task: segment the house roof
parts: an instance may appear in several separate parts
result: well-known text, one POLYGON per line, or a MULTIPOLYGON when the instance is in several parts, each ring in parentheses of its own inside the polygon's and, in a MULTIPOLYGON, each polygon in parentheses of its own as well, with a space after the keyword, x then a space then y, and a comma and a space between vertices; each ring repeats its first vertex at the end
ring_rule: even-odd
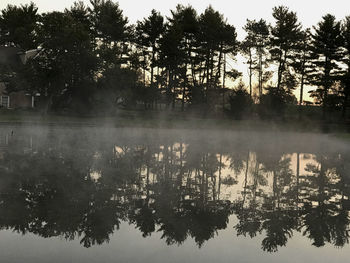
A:
POLYGON ((29 60, 27 59, 34 58, 40 53, 40 49, 33 49, 31 50, 30 50, 23 52, 18 53, 18 54, 20 58, 22 63, 24 64, 29 60))
POLYGON ((23 51, 22 49, 15 47, 10 47, 0 46, 0 65, 13 66, 17 66, 25 64, 30 58, 34 58, 40 53, 40 49, 34 49, 26 51, 23 51))

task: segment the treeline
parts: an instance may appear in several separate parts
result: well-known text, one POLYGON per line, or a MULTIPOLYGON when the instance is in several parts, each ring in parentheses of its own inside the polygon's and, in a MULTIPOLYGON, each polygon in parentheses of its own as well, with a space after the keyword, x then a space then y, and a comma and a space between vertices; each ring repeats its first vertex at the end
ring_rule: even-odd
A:
POLYGON ((288 104, 304 104, 303 95, 306 85, 316 86, 311 95, 317 104, 322 106, 324 118, 329 110, 341 110, 343 118, 349 105, 350 75, 350 16, 339 22, 331 13, 323 16, 320 22, 311 29, 303 29, 296 13, 283 6, 273 7, 272 12, 274 23, 269 25, 265 20, 248 20, 244 28, 247 34, 243 41, 238 41, 235 27, 229 24, 224 16, 210 6, 201 15, 191 6, 178 5, 166 18, 155 10, 147 17, 134 24, 130 24, 117 3, 110 0, 91 0, 89 7, 79 1, 63 12, 51 12, 40 14, 34 3, 18 6, 9 5, 0 12, 0 45, 18 47, 24 50, 39 49, 39 54, 28 60, 25 66, 17 69, 3 66, 1 70, 10 91, 21 89, 33 94, 39 94, 46 102, 46 110, 68 109, 80 112, 105 111, 115 111, 116 107, 136 108, 140 105, 146 109, 165 109, 197 110, 210 113, 221 109, 230 113, 236 118, 241 118, 254 112, 263 117, 282 116, 288 104), (242 74, 230 65, 239 52, 246 58, 249 80, 246 85, 242 80, 242 74), (300 95, 298 100, 292 91, 300 87, 300 95))

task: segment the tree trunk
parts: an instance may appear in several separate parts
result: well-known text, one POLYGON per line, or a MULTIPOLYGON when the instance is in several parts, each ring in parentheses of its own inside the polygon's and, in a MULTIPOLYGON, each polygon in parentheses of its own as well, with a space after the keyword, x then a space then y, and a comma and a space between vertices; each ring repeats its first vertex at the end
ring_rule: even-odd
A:
POLYGON ((209 90, 210 86, 210 53, 209 49, 207 53, 206 66, 206 96, 205 94, 206 98, 206 102, 208 100, 207 95, 209 94, 207 94, 209 90))
POLYGON ((251 48, 249 48, 249 82, 250 94, 251 99, 252 97, 252 57, 251 48))
POLYGON ((176 94, 176 88, 174 84, 176 79, 176 75, 174 74, 172 74, 172 110, 176 109, 175 108, 176 94))
POLYGON ((300 155, 301 154, 297 153, 297 160, 296 177, 297 177, 296 180, 296 185, 297 183, 296 188, 297 188, 296 191, 296 207, 298 211, 299 209, 298 205, 299 203, 299 187, 300 171, 300 155))
POLYGON ((247 181, 248 177, 249 165, 250 153, 248 150, 248 153, 246 163, 246 169, 245 173, 244 186, 243 194, 242 209, 244 208, 245 198, 246 200, 247 181))
POLYGON ((323 102, 323 106, 322 119, 325 120, 326 118, 326 111, 327 105, 328 93, 330 86, 330 76, 329 63, 329 59, 327 56, 325 59, 325 73, 324 80, 325 78, 324 87, 323 102))
MULTIPOLYGON (((345 119, 346 119, 347 108, 349 97, 348 91, 345 91, 344 98, 343 106, 342 111, 342 118, 345 119)), ((349 87, 344 87, 347 89, 349 89, 349 87)))
POLYGON ((223 84, 222 88, 223 86, 222 97, 222 107, 224 111, 225 105, 225 88, 226 72, 226 52, 224 55, 224 62, 223 77, 223 84))
POLYGON ((220 153, 219 166, 219 172, 218 187, 217 200, 220 200, 221 183, 221 179, 222 163, 222 153, 220 153))
POLYGON ((348 65, 348 72, 346 78, 344 89, 344 100, 342 110, 342 116, 344 120, 347 116, 346 117, 348 103, 349 99, 350 87, 350 65, 348 65))
POLYGON ((304 83, 305 73, 304 75, 304 70, 303 70, 301 78, 300 94, 299 105, 299 120, 301 119, 302 113, 302 109, 303 97, 304 83))
POLYGON ((48 114, 51 109, 53 99, 53 95, 51 93, 47 99, 47 103, 46 101, 45 106, 43 111, 43 115, 48 115, 48 114))
POLYGON ((287 54, 287 50, 284 50, 284 54, 281 53, 280 58, 280 62, 278 72, 278 80, 277 87, 279 90, 281 85, 283 73, 284 72, 284 68, 286 64, 287 54))
POLYGON ((153 82, 154 76, 154 72, 155 56, 155 47, 153 43, 152 50, 152 55, 151 70, 151 88, 153 88, 154 80, 153 82))
POLYGON ((171 92, 172 86, 171 88, 172 82, 171 80, 172 76, 171 71, 169 68, 167 71, 167 81, 166 98, 166 109, 168 109, 170 105, 171 101, 171 92))
POLYGON ((217 72, 215 78, 215 84, 219 82, 221 75, 221 66, 222 62, 223 48, 223 44, 221 44, 219 54, 219 58, 217 66, 217 72))
POLYGON ((263 72, 262 67, 262 57, 261 50, 257 51, 259 52, 259 78, 258 80, 259 84, 259 99, 262 95, 262 72, 263 74, 262 70, 263 72))
POLYGON ((181 111, 184 112, 185 98, 186 91, 187 81, 187 60, 185 64, 184 80, 182 92, 182 100, 181 111))

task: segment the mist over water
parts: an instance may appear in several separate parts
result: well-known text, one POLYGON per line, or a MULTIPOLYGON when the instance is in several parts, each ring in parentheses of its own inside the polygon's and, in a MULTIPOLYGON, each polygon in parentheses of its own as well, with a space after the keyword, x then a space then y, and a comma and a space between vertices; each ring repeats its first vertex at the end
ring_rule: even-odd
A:
POLYGON ((160 129, 37 127, 20 127, 2 126, 0 131, 0 252, 5 262, 47 262, 48 257, 53 262, 197 262, 227 262, 234 257, 243 258, 248 262, 294 262, 299 257, 310 262, 337 262, 348 257, 350 194, 350 143, 325 134, 268 132, 179 130, 160 129))

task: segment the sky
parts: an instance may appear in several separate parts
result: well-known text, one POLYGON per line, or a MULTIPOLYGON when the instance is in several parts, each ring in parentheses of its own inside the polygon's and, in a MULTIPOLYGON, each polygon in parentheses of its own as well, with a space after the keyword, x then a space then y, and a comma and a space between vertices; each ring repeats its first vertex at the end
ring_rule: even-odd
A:
MULTIPOLYGON (((236 27, 238 40, 242 40, 246 34, 242 28, 245 24, 247 19, 258 19, 263 18, 269 23, 273 24, 272 9, 275 6, 284 5, 296 12, 298 17, 304 28, 311 27, 319 22, 326 13, 334 14, 339 21, 350 15, 350 4, 349 0, 335 0, 331 1, 321 0, 244 0, 240 1, 234 0, 118 0, 119 4, 125 15, 131 23, 135 23, 137 20, 141 20, 150 14, 152 9, 155 9, 166 16, 170 16, 170 10, 174 10, 177 4, 191 5, 196 9, 198 13, 201 13, 210 5, 224 15, 228 22, 236 27)), ((58 11, 62 11, 72 5, 75 0, 32 0, 38 7, 40 13, 54 10, 58 11)), ((31 0, 0 0, 0 9, 5 8, 8 4, 17 5, 29 3, 31 0)), ((236 69, 242 72, 246 76, 246 65, 244 65, 242 58, 238 57, 237 63, 234 63, 236 69)), ((82 0, 88 4, 90 0, 82 0)))
MULTIPOLYGON (((238 38, 241 39, 245 36, 242 28, 246 22, 246 18, 253 19, 258 19, 263 18, 272 24, 273 20, 271 13, 273 6, 284 5, 288 6, 291 10, 296 11, 299 18, 304 27, 310 27, 320 21, 323 15, 330 13, 336 16, 339 20, 350 14, 350 4, 348 0, 335 0, 331 1, 319 0, 244 0, 240 1, 234 0, 143 0, 119 0, 118 2, 131 23, 133 23, 149 15, 152 9, 159 11, 164 15, 170 15, 170 10, 175 8, 178 3, 185 5, 191 4, 199 13, 204 11, 207 6, 211 5, 225 16, 228 22, 236 27, 238 34, 238 38)), ((54 11, 52 10, 62 11, 73 4, 74 0, 32 0, 39 8, 39 12, 54 11)), ((31 0, 0 0, 0 10, 10 4, 17 5, 29 3, 31 0)), ((83 0, 88 4, 90 0, 83 0)))

